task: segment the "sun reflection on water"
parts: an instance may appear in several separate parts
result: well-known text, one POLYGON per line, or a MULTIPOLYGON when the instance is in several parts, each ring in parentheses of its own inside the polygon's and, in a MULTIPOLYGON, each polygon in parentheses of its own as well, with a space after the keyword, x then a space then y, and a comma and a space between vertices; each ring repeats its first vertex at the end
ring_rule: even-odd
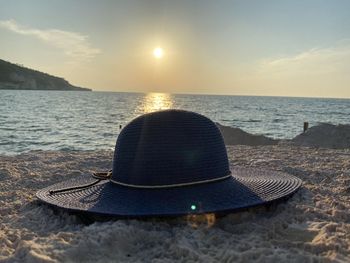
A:
POLYGON ((138 106, 137 111, 140 114, 148 113, 156 111, 169 109, 172 108, 173 104, 173 100, 170 94, 162 93, 148 93, 143 99, 140 105, 138 106))

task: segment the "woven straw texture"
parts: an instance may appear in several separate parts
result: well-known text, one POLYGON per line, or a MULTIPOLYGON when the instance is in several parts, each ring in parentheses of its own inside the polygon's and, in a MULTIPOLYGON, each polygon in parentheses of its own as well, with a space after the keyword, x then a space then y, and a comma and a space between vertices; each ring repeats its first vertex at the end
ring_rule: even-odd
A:
POLYGON ((273 201, 289 195, 296 191, 301 184, 300 180, 292 176, 277 172, 256 170, 231 166, 232 176, 222 180, 212 181, 230 174, 230 168, 225 147, 221 133, 215 124, 209 119, 199 114, 191 112, 178 110, 168 110, 143 115, 130 122, 122 131, 118 138, 114 154, 112 176, 112 181, 106 180, 84 189, 77 189, 50 194, 49 191, 79 186, 92 183, 95 179, 88 175, 80 177, 54 185, 38 191, 37 196, 40 200, 56 206, 76 211, 84 211, 94 213, 124 217, 169 216, 215 212, 228 212, 273 201), (111 181, 142 187, 153 187, 153 189, 144 189, 116 184, 111 181), (167 188, 154 188, 163 186, 167 188), (212 182, 202 183, 208 180, 212 182))
POLYGON ((175 184, 212 179, 230 174, 226 150, 223 139, 219 130, 215 124, 209 119, 199 114, 187 111, 173 110, 167 110, 143 115, 135 119, 123 129, 117 140, 113 165, 113 179, 124 183, 142 185, 152 185, 175 184))
POLYGON ((245 208, 265 204, 269 202, 278 200, 294 193, 301 186, 301 180, 293 176, 279 172, 240 167, 236 167, 232 169, 232 178, 221 181, 193 186, 158 189, 138 189, 116 185, 108 181, 104 181, 87 189, 75 190, 50 195, 48 191, 57 189, 85 184, 95 180, 87 175, 53 185, 41 190, 37 194, 38 198, 52 205, 76 211, 86 211, 98 214, 126 217, 171 216, 216 212, 227 213, 236 211, 245 208), (194 204, 196 209, 192 210, 194 204))

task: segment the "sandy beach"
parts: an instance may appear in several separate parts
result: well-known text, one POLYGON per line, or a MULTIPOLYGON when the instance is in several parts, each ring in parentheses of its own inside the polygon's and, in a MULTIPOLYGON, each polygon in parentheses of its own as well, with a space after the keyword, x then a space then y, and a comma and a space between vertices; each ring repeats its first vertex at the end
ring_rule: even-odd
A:
POLYGON ((192 262, 196 261, 207 262, 350 262, 350 255, 350 149, 311 148, 294 146, 289 143, 280 143, 276 145, 254 146, 241 145, 227 146, 229 157, 233 164, 282 171, 295 175, 303 180, 303 186, 289 201, 267 208, 257 208, 216 219, 213 225, 211 220, 181 218, 166 220, 153 219, 141 221, 137 220, 120 220, 88 224, 78 216, 54 209, 37 201, 35 194, 37 190, 50 184, 92 171, 110 169, 113 151, 68 152, 34 151, 13 156, 0 156, 0 262, 104 262, 108 261, 121 262, 192 262))
POLYGON ((125 263, 340 263, 350 263, 350 0, 326 1, 264 0, 169 1, 149 0, 118 1, 54 0, 48 1, 0 0, 0 263, 125 263))

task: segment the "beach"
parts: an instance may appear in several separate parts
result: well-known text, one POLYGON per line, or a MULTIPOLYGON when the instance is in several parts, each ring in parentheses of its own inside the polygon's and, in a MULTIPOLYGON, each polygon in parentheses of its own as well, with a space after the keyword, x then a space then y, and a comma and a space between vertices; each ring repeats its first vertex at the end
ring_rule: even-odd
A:
POLYGON ((350 150, 297 146, 287 142, 281 142, 275 145, 235 145, 227 146, 228 154, 233 170, 235 165, 282 171, 303 179, 303 187, 287 201, 268 207, 255 208, 216 219, 209 215, 204 218, 149 219, 145 220, 119 220, 87 222, 78 216, 59 209, 54 209, 38 201, 35 194, 38 189, 60 181, 94 171, 103 171, 111 168, 113 151, 32 151, 10 156, 4 155, 0 156, 0 262, 104 262, 108 261, 121 262, 253 262, 350 262, 350 150))
POLYGON ((237 263, 350 263, 350 1, 283 1, 269 0, 165 1, 143 0, 135 1, 87 0, 17 1, 0 1, 0 263, 60 263, 91 262, 170 263, 174 262, 237 263))

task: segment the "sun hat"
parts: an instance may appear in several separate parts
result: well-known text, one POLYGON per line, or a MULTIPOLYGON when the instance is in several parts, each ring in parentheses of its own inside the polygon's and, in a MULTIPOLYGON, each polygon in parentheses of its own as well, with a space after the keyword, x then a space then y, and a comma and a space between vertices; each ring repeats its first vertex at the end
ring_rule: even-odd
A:
POLYGON ((266 204, 290 196, 301 186, 301 180, 291 175, 285 173, 244 167, 239 167, 229 163, 226 148, 221 134, 215 123, 206 117, 197 113, 181 110, 165 110, 142 115, 133 120, 123 128, 117 139, 113 161, 112 170, 106 173, 96 173, 75 177, 69 180, 49 186, 37 192, 37 197, 44 202, 54 206, 74 211, 86 212, 99 215, 122 217, 177 216, 191 214, 214 213, 224 214, 250 207, 266 204))

